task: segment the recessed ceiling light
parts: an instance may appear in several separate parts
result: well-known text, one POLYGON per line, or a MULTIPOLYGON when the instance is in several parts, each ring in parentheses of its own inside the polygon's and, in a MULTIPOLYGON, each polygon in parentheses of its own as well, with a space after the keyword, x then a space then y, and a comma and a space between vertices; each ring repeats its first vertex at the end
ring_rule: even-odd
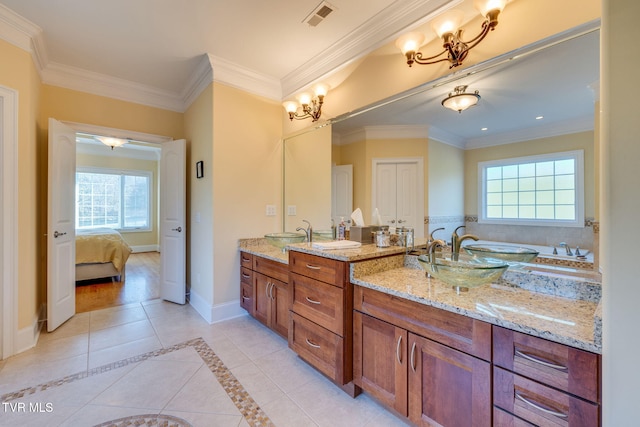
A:
POLYGON ((485 131, 489 129, 486 127, 481 128, 482 131, 485 131))
POLYGON ((537 115, 536 120, 540 120, 544 118, 543 116, 538 116, 537 115))

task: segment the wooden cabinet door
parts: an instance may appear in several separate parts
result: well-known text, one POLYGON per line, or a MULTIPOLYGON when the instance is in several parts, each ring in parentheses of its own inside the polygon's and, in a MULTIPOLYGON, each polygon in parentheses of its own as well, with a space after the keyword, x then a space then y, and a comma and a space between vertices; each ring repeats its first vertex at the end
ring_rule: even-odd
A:
POLYGON ((491 426, 491 370, 490 363, 416 335, 409 333, 408 341, 409 357, 408 379, 409 389, 409 417, 412 422, 421 426, 491 426))
POLYGON ((253 313, 255 318, 266 325, 269 325, 269 314, 271 303, 271 297, 270 295, 272 279, 260 273, 254 272, 254 306, 253 313))
POLYGON ((288 284, 272 278, 272 286, 270 291, 270 295, 272 298, 271 316, 270 317, 269 326, 276 332, 286 338, 288 334, 289 316, 289 299, 288 284))
POLYGON ((358 312, 354 312, 354 383, 385 405, 393 408, 400 414, 407 416, 407 330, 358 312))

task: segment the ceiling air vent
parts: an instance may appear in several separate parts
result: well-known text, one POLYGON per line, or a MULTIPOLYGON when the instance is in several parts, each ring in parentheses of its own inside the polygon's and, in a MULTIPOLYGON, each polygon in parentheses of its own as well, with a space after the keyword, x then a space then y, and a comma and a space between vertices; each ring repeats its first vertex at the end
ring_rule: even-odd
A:
POLYGON ((330 14, 336 9, 334 6, 326 2, 322 2, 305 18, 303 22, 305 22, 309 25, 313 27, 317 26, 320 23, 330 14))

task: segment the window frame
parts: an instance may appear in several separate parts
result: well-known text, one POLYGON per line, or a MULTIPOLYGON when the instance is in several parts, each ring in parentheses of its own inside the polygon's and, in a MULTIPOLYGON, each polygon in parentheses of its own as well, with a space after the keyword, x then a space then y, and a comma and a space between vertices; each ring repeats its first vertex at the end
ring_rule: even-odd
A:
POLYGON ((561 152, 485 161, 478 163, 478 223, 501 225, 551 226, 552 227, 584 227, 585 216, 584 189, 584 150, 573 150, 571 151, 561 152), (549 161, 573 159, 575 163, 575 174, 574 178, 575 190, 575 220, 524 219, 508 218, 509 219, 487 218, 487 189, 486 172, 487 168, 499 166, 508 166, 549 161))
MULTIPOLYGON (((153 231, 153 190, 154 186, 153 177, 153 171, 145 170, 122 169, 106 168, 87 166, 76 167, 76 173, 83 173, 104 174, 124 176, 146 177, 148 180, 148 210, 147 227, 125 227, 111 228, 121 232, 125 232, 129 233, 136 232, 146 232, 153 231)), ((124 223, 124 203, 123 199, 124 193, 124 179, 120 179, 121 191, 121 206, 120 210, 121 222, 124 223)), ((78 188, 76 182, 76 199, 75 203, 76 217, 76 226, 77 224, 77 216, 78 212, 77 197, 78 188)), ((88 230, 105 227, 97 227, 89 228, 85 227, 80 230, 88 230)))

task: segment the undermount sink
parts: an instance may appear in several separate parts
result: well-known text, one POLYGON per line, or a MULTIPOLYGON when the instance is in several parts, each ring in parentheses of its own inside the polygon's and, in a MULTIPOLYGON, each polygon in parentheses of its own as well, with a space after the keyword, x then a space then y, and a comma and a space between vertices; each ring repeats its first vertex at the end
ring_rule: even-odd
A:
POLYGON ((459 253, 458 260, 452 260, 450 256, 436 256, 434 261, 432 262, 429 255, 422 255, 418 256, 418 261, 427 274, 436 278, 450 285, 459 292, 483 285, 498 280, 507 269, 509 265, 499 259, 483 258, 459 253))
POLYGON ((267 241, 272 245, 281 249, 284 253, 286 250, 286 246, 290 244, 303 242, 306 240, 306 236, 304 233, 284 232, 279 233, 271 233, 264 236, 267 241))
POLYGON ((470 244, 463 247, 465 251, 472 255, 475 255, 479 257, 497 259, 505 262, 511 265, 516 265, 520 263, 527 263, 533 261, 538 256, 539 252, 533 249, 524 247, 504 245, 494 244, 470 244))

